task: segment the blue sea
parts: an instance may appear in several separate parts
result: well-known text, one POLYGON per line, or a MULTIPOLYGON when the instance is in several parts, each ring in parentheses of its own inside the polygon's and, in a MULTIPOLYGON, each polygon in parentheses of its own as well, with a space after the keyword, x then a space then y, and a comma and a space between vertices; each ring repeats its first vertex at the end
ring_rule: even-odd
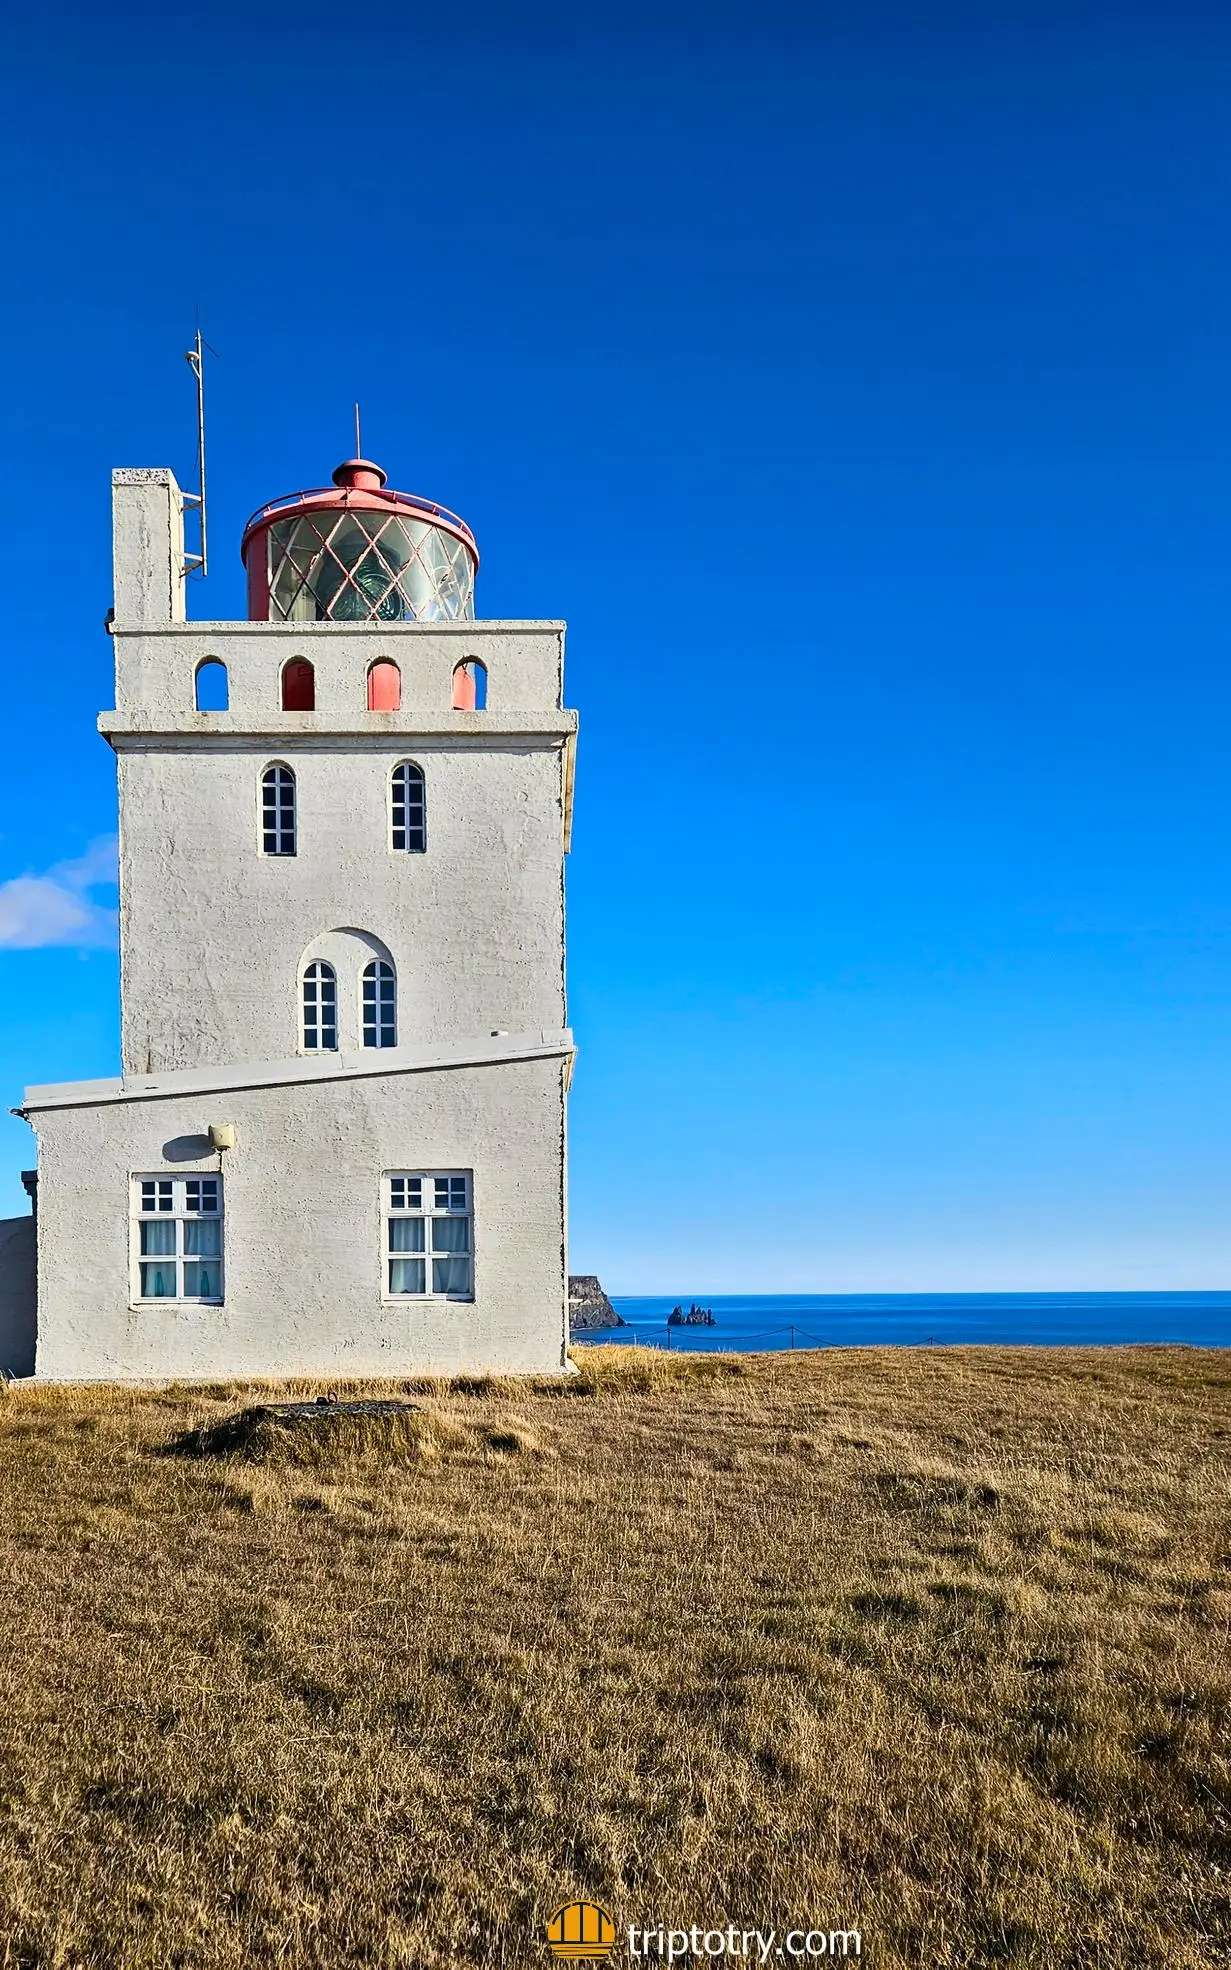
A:
POLYGON ((1198 1347, 1231 1346, 1231 1292, 1127 1292, 873 1295, 673 1296, 611 1298, 627 1325, 580 1334, 585 1341, 646 1344, 690 1350, 758 1351, 822 1346, 995 1344, 1006 1345, 1084 1345, 1177 1344, 1198 1347), (693 1299, 714 1312, 713 1327, 668 1327, 667 1317, 677 1303, 687 1311, 693 1299))

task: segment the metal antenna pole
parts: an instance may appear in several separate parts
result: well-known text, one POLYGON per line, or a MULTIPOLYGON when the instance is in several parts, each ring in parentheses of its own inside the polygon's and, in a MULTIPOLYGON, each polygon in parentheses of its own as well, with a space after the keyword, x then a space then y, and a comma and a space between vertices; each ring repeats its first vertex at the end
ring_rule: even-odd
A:
POLYGON ((355 426, 355 456, 359 458, 363 457, 360 432, 360 405, 356 402, 354 406, 355 426))
POLYGON ((198 507, 200 528, 200 554, 185 555, 185 572, 206 576, 208 570, 207 555, 206 467, 205 444, 203 369, 203 351, 210 346, 204 343, 198 323, 193 348, 186 352, 186 360, 193 371, 196 384, 197 412, 197 462, 199 490, 197 494, 184 494, 185 503, 198 507))

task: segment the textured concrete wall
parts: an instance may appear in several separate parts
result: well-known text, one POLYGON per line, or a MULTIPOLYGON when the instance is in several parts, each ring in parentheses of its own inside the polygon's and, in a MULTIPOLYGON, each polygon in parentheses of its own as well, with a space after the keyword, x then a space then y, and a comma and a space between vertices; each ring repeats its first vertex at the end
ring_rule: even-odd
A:
POLYGON ((334 725, 352 732, 411 732, 439 725, 456 734, 525 729, 567 731, 576 720, 561 709, 564 626, 558 622, 472 622, 449 625, 240 624, 127 620, 118 607, 114 626, 115 716, 104 720, 117 728, 202 735, 230 730, 312 732, 334 725), (482 660, 489 674, 485 711, 455 711, 452 706, 453 668, 468 657, 482 660), (310 660, 315 672, 315 706, 312 712, 281 711, 281 674, 292 659, 310 660), (400 667, 401 707, 396 713, 367 711, 367 673, 375 661, 392 661, 400 667), (195 679, 200 663, 213 659, 227 667, 228 707, 226 713, 195 711, 195 679))
POLYGON ((136 1098, 36 1112, 40 1170, 38 1375, 56 1380, 267 1374, 273 1376, 562 1371, 566 1338, 566 1263, 563 1239, 564 1125, 563 1064, 558 1058, 155 1099, 136 1098), (236 1124, 237 1144, 223 1156, 225 1305, 134 1304, 130 1204, 131 1176, 218 1170, 221 1161, 202 1138, 215 1121, 236 1124), (474 1189, 475 1296, 471 1303, 391 1301, 382 1297, 380 1173, 420 1167, 471 1170, 474 1189))
MULTIPOLYGON (((323 935, 343 928, 365 932, 389 947, 399 974, 399 1036, 408 1043, 564 1024, 563 819, 565 760, 576 717, 560 710, 562 637, 559 625, 458 625, 451 629, 201 625, 115 634, 117 709, 99 721, 120 756, 122 1052, 128 1072, 287 1056, 299 1045, 298 981, 304 953, 323 935), (289 764, 297 779, 298 851, 294 858, 262 854, 260 774, 275 760, 289 764), (390 848, 390 776, 404 758, 420 764, 426 780, 428 851, 409 855, 390 848), (451 705, 453 665, 475 654, 489 667, 489 701, 485 712, 456 712, 451 705), (282 665, 306 654, 316 668, 317 710, 278 712, 282 665), (195 670, 208 657, 226 662, 231 693, 227 713, 192 710, 195 670), (396 714, 366 711, 370 662, 391 656, 401 668, 403 701, 396 714)), ((339 978, 339 992, 351 1012, 358 978, 339 978)))
MULTIPOLYGON (((561 754, 543 749, 468 751, 429 742, 320 749, 309 742, 248 750, 220 737, 206 750, 121 753, 122 1051, 126 1072, 288 1057, 300 1048, 299 979, 304 954, 328 931, 364 931, 389 947, 398 975, 399 1041, 407 1044, 564 1025, 561 754), (297 779, 298 854, 266 857, 260 849, 260 777, 271 758, 290 763, 297 779), (394 853, 388 845, 391 768, 402 758, 414 758, 426 776, 428 847, 425 854, 394 853)), ((343 1047, 358 1045, 357 1008, 364 955, 356 944, 353 964, 338 966, 343 1047)))
POLYGON ((35 1221, 30 1215, 0 1221, 0 1377, 32 1375, 35 1364, 36 1314, 35 1221))
POLYGON ((182 495, 172 473, 166 468, 117 470, 113 474, 113 563, 116 618, 131 623, 182 622, 185 616, 184 543, 182 495))

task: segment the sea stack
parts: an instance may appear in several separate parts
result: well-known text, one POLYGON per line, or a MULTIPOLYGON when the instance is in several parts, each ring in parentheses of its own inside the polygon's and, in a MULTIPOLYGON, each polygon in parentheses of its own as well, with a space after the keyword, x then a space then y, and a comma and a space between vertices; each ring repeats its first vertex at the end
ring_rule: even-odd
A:
POLYGON ((569 1279, 569 1321, 572 1330, 599 1329, 626 1324, 613 1307, 595 1275, 571 1275, 569 1279))

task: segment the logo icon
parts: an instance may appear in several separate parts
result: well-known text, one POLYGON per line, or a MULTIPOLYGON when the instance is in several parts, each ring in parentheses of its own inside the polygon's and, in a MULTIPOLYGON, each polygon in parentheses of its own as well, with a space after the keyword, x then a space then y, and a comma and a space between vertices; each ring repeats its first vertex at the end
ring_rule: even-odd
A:
POLYGON ((547 1923, 547 1942, 554 1958, 565 1961, 608 1959, 615 1946, 616 1932, 613 1920, 601 1906, 591 1902, 576 1901, 560 1906, 547 1923))

